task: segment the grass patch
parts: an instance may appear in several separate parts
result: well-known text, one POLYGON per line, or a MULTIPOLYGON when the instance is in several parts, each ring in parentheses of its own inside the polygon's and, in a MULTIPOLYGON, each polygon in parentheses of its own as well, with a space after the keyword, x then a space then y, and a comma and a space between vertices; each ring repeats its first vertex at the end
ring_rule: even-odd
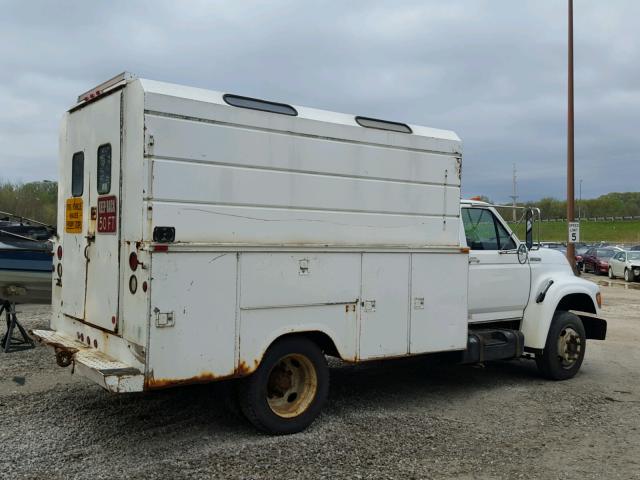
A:
MULTIPOLYGON (((590 243, 603 241, 603 242, 626 243, 640 244, 640 221, 636 220, 622 221, 601 221, 597 222, 582 220, 580 228, 580 241, 590 243)), ((568 237, 567 222, 536 222, 534 229, 534 238, 537 239, 538 231, 538 223, 540 227, 540 241, 553 241, 566 242, 568 237)), ((509 223, 512 229, 520 239, 524 239, 524 225, 509 223)))

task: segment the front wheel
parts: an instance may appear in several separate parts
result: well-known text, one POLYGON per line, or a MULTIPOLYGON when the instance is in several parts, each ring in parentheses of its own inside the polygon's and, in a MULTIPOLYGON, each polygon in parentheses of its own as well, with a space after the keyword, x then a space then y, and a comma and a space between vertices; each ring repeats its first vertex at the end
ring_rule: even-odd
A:
POLYGON ((257 428, 270 434, 289 434, 298 432, 309 426, 319 414, 328 396, 329 382, 329 372, 326 360, 320 348, 312 341, 303 337, 288 337, 275 342, 266 352, 258 369, 250 376, 244 379, 239 387, 239 401, 244 416, 257 428))
POLYGON ((625 268, 624 274, 624 278, 625 282, 631 282, 633 278, 632 279, 632 275, 629 269, 627 268, 625 268))
POLYGON ((579 370, 584 359, 586 344, 586 335, 582 321, 577 315, 566 311, 558 311, 554 315, 548 334, 543 354, 536 356, 536 362, 539 370, 543 376, 553 380, 564 380, 574 377, 579 370))

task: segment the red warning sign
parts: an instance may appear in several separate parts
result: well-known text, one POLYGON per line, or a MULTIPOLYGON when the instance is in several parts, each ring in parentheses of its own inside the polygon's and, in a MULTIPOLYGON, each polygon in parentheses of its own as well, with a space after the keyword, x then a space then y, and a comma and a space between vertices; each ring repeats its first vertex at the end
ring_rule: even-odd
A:
POLYGON ((97 233, 116 233, 117 227, 117 197, 112 195, 110 196, 98 197, 97 211, 98 209, 97 218, 97 233))

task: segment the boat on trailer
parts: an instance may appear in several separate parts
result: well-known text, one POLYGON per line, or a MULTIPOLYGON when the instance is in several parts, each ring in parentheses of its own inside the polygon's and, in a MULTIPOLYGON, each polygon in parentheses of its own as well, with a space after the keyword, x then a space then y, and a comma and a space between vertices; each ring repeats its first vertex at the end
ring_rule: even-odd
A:
POLYGON ((51 302, 52 248, 52 244, 49 240, 55 229, 50 226, 0 211, 0 300, 16 303, 32 303, 47 304, 51 302))

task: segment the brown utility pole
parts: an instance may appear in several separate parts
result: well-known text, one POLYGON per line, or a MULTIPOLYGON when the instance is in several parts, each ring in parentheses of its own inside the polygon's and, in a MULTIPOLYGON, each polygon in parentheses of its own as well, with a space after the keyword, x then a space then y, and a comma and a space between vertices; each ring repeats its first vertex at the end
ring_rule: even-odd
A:
MULTIPOLYGON (((573 0, 568 0, 568 101, 567 124, 567 229, 570 223, 575 220, 575 211, 574 204, 575 200, 574 185, 574 88, 573 75, 574 71, 573 64, 573 0)), ((567 242, 567 258, 574 271, 576 271, 575 262, 575 244, 567 242)), ((569 236, 567 231, 567 240, 569 236)))

